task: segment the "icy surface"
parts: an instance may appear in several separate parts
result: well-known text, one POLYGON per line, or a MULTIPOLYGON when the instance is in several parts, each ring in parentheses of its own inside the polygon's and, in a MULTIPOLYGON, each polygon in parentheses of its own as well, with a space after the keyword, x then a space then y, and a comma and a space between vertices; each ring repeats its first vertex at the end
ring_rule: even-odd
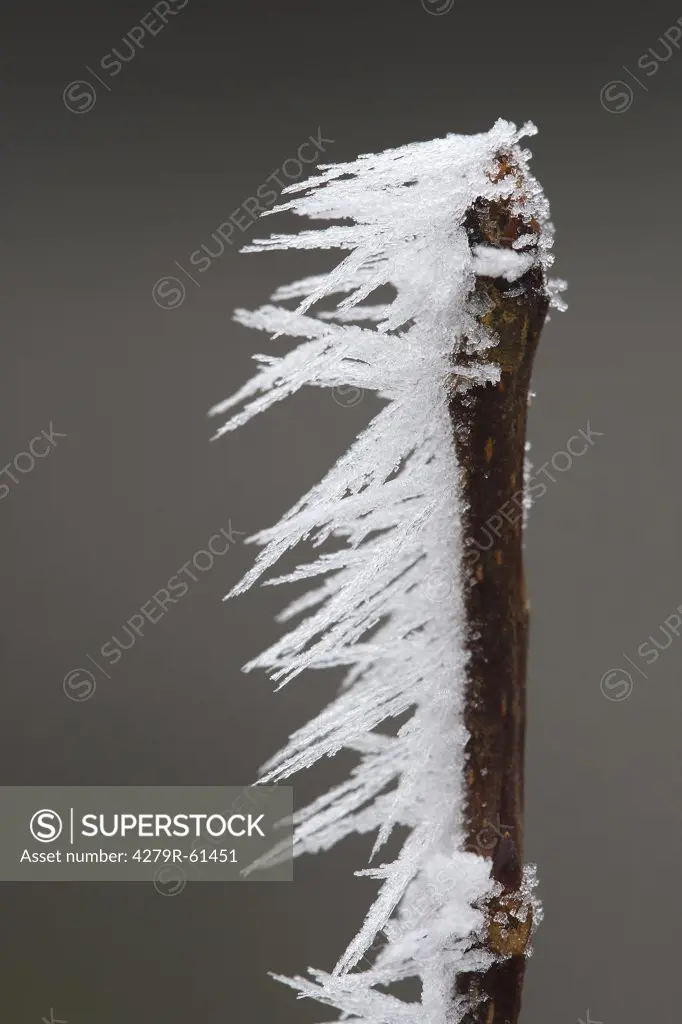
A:
MULTIPOLYGON (((321 168, 317 176, 284 189, 291 197, 277 208, 315 219, 345 222, 255 242, 246 249, 337 248, 348 252, 334 270, 279 289, 268 306, 235 314, 240 323, 301 341, 285 354, 256 356, 258 371, 236 394, 212 408, 212 414, 232 413, 215 436, 238 427, 279 400, 308 385, 373 390, 387 402, 324 478, 275 524, 250 538, 263 549, 234 595, 256 583, 290 549, 304 541, 318 545, 333 536, 339 548, 268 582, 310 579, 310 590, 284 610, 282 621, 295 620, 288 633, 245 667, 265 669, 281 687, 308 669, 344 667, 345 680, 335 701, 292 736, 286 747, 263 767, 263 781, 278 782, 345 747, 358 757, 349 779, 295 814, 295 853, 327 849, 351 833, 375 833, 373 859, 397 825, 410 829, 397 859, 365 870, 382 884, 364 923, 331 974, 318 971, 286 983, 364 1024, 456 1024, 467 1009, 451 995, 456 972, 486 967, 491 955, 475 947, 482 925, 482 903, 491 892, 490 861, 465 850, 462 825, 465 730, 462 717, 466 663, 462 581, 454 581, 446 600, 435 600, 427 582, 444 567, 460 565, 462 505, 447 397, 463 335, 474 353, 495 344, 466 305, 476 274, 501 275, 514 282, 534 262, 550 267, 552 233, 545 196, 528 169, 529 154, 518 142, 536 129, 499 120, 487 134, 440 138, 321 168), (463 225, 464 214, 476 197, 508 198, 541 226, 535 254, 470 247, 463 225), (421 1003, 407 1003, 377 988, 413 975, 421 979, 421 1003), (513 175, 493 183, 494 157, 499 152, 511 154, 524 179, 523 197, 513 175), (396 737, 376 732, 382 721, 410 712, 396 737), (367 299, 382 285, 392 285, 394 297, 382 305, 367 299), (312 313, 315 303, 333 294, 339 298, 334 312, 312 313)), ((472 383, 492 379, 489 366, 469 362, 467 373, 472 383)))

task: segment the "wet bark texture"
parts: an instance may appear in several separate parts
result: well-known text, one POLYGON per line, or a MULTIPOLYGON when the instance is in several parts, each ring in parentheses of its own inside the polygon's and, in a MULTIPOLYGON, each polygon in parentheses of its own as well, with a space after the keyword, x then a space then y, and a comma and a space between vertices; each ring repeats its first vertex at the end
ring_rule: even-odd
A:
MULTIPOLYGON (((501 369, 499 382, 472 386, 459 377, 453 379, 450 407, 465 499, 463 570, 470 656, 464 720, 470 735, 466 767, 466 824, 468 848, 491 859, 491 876, 503 885, 504 892, 490 906, 486 947, 507 957, 485 972, 459 975, 456 991, 471 995, 474 1006, 466 1024, 517 1024, 531 919, 522 923, 507 913, 522 903, 518 893, 523 871, 523 791, 526 657, 528 637, 528 616, 522 558, 522 509, 527 410, 532 364, 548 305, 542 268, 534 267, 512 284, 501 278, 478 277, 472 299, 480 322, 500 341, 484 353, 457 354, 457 363, 488 361, 501 369)), ((466 226, 471 243, 511 249, 514 240, 539 228, 533 219, 512 212, 508 202, 481 200, 469 211, 466 226)), ((498 160, 498 176, 518 173, 503 155, 498 160)))

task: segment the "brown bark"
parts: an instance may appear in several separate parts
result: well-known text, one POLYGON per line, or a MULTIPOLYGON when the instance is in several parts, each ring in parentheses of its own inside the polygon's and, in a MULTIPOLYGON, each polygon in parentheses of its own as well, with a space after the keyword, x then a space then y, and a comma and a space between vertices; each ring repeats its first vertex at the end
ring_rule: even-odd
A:
MULTIPOLYGON (((504 925, 492 918, 519 905, 523 858, 523 792, 526 662, 528 618, 522 559, 522 502, 527 409, 532 363, 548 305, 543 272, 536 265, 512 285, 503 278, 478 278, 471 301, 484 311, 477 317, 499 342, 484 353, 459 351, 456 362, 485 360, 500 367, 499 382, 471 386, 462 378, 453 380, 450 407, 465 499, 463 572, 469 653, 465 721, 469 734, 466 770, 466 829, 469 848, 491 859, 491 876, 503 885, 503 894, 490 905, 486 947, 507 957, 485 972, 460 975, 456 990, 472 995, 474 1008, 466 1020, 471 1024, 517 1024, 531 919, 523 923, 508 914, 504 925), (488 838, 496 833, 499 838, 492 844, 488 838)), ((470 243, 510 248, 514 240, 539 228, 532 219, 511 211, 508 202, 481 201, 470 210, 466 224, 470 243)), ((498 158, 498 176, 518 173, 505 155, 498 158)))

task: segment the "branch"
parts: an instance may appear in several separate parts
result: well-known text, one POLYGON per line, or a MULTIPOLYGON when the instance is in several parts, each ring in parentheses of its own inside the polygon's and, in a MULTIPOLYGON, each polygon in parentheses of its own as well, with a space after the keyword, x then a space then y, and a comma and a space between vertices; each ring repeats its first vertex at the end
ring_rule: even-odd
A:
MULTIPOLYGON (((467 1018, 473 1024, 515 1024, 519 1016, 527 944, 532 926, 530 908, 522 921, 512 915, 523 904, 523 795, 526 657, 528 636, 528 614, 522 561, 524 464, 527 410, 532 363, 549 303, 543 272, 537 263, 517 280, 479 276, 471 298, 479 321, 500 340, 494 348, 468 354, 470 361, 482 359, 500 370, 498 383, 474 384, 455 378, 450 405, 465 501, 463 571, 470 581, 464 592, 469 656, 464 718, 469 735, 466 768, 466 832, 470 848, 491 858, 491 877, 501 884, 503 892, 490 904, 487 949, 508 957, 484 972, 460 975, 456 991, 469 994, 478 1008, 467 1018), (496 828, 501 837, 492 850, 482 849, 481 837, 496 828)), ((471 244, 533 255, 539 226, 511 208, 509 203, 486 200, 473 205, 465 224, 471 244), (526 235, 530 244, 511 247, 526 235)), ((518 173, 505 156, 498 158, 499 177, 518 173)), ((459 354, 458 365, 467 365, 459 354)))

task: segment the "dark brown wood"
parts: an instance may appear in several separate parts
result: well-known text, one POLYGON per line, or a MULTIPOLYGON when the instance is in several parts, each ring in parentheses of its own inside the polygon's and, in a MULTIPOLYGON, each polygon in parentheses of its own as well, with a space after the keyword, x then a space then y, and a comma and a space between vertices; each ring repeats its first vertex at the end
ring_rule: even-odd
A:
MULTIPOLYGON (((476 1007, 467 1018, 468 1024, 516 1024, 519 1015, 526 949, 532 921, 521 922, 508 912, 519 906, 523 859, 523 791, 526 657, 528 637, 528 616, 522 557, 523 484, 527 410, 532 364, 548 305, 543 271, 536 265, 511 285, 503 278, 478 277, 471 301, 480 321, 499 342, 484 352, 467 352, 467 339, 463 339, 464 354, 458 352, 457 363, 486 361, 500 367, 499 382, 472 386, 461 375, 453 378, 450 406, 465 501, 463 567, 469 655, 465 723, 470 735, 466 767, 466 828, 469 848, 491 859, 491 876, 503 885, 502 895, 489 907, 487 947, 507 957, 486 972, 459 976, 456 989, 471 996, 476 1007)), ((471 243, 510 249, 514 240, 537 230, 537 223, 505 202, 480 201, 469 211, 466 226, 471 243)), ((498 177, 518 173, 505 155, 498 159, 498 177)))

